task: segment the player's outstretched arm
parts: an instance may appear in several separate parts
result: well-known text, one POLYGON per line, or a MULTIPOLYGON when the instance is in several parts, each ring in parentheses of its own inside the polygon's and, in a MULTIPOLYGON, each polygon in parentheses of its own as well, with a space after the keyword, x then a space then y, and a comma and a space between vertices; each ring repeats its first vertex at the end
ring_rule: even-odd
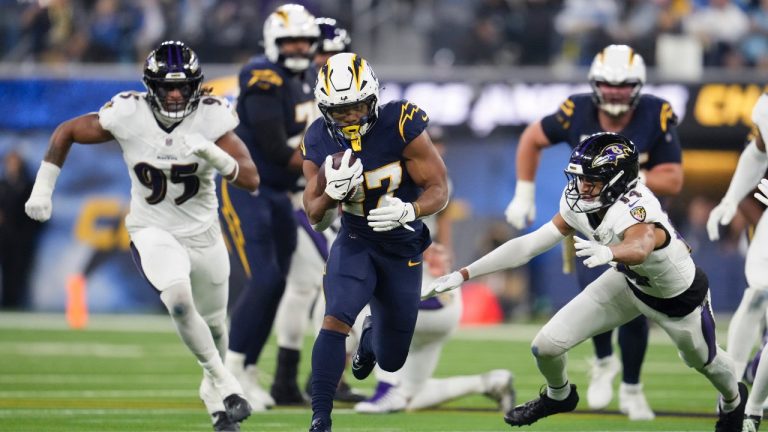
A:
POLYGON ((49 219, 52 211, 52 195, 58 176, 70 149, 74 141, 83 144, 96 144, 111 141, 114 137, 100 125, 98 115, 94 112, 62 122, 52 134, 47 151, 41 164, 29 199, 25 204, 25 212, 31 218, 41 222, 49 219))
POLYGON ((467 266, 435 280, 422 291, 422 298, 427 298, 446 291, 453 290, 469 279, 496 272, 505 269, 518 267, 524 265, 533 258, 555 246, 567 235, 572 234, 573 230, 558 212, 550 222, 530 233, 510 240, 467 266))
POLYGON ((229 131, 217 140, 216 144, 236 161, 237 167, 234 171, 224 177, 231 183, 243 189, 253 192, 257 190, 260 183, 260 177, 256 166, 250 155, 250 153, 242 140, 233 131, 229 131))
POLYGON ((522 229, 535 219, 535 177, 540 161, 541 151, 551 144, 545 134, 540 120, 527 126, 520 137, 516 155, 516 162, 517 178, 514 196, 505 210, 505 215, 508 222, 517 229, 522 229))

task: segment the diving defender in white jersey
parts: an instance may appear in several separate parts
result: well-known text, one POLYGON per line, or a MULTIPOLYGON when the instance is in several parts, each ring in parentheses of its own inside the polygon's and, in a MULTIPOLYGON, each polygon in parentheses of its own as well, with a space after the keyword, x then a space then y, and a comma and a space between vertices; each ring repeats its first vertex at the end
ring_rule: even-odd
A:
POLYGON ((254 192, 260 183, 258 172, 244 144, 232 131, 239 119, 226 99, 206 95, 202 88, 203 75, 196 54, 181 42, 169 41, 163 43, 147 57, 144 68, 145 93, 133 92, 119 93, 103 106, 98 113, 90 113, 62 122, 54 132, 25 209, 32 220, 45 221, 51 217, 53 188, 72 143, 95 144, 116 140, 119 144, 131 179, 130 213, 125 217, 134 260, 141 273, 156 291, 167 308, 182 339, 204 370, 199 394, 214 422, 214 430, 239 430, 239 423, 251 414, 251 409, 238 382, 224 366, 223 359, 228 343, 226 320, 229 262, 218 219, 214 178, 218 173, 238 187, 254 192))
POLYGON ((575 385, 569 383, 566 371, 566 352, 588 338, 629 321, 642 314, 658 324, 671 338, 684 362, 705 376, 721 394, 718 406, 719 417, 715 429, 719 432, 741 431, 748 388, 735 377, 732 359, 715 342, 715 324, 711 310, 707 276, 693 263, 688 246, 676 232, 653 193, 638 180, 638 154, 633 143, 623 136, 611 133, 599 133, 586 138, 573 150, 565 172, 568 182, 560 201, 560 209, 550 222, 533 232, 511 240, 468 266, 438 279, 430 285, 424 295, 429 296, 459 287, 466 280, 504 269, 520 266, 559 243, 565 236, 578 231, 588 239, 576 238, 576 255, 586 257, 584 264, 589 268, 610 263, 611 267, 556 313, 534 338, 531 348, 538 367, 547 382, 547 388, 535 399, 512 409, 505 415, 505 422, 514 426, 529 425, 546 416, 575 409, 579 399, 575 385))

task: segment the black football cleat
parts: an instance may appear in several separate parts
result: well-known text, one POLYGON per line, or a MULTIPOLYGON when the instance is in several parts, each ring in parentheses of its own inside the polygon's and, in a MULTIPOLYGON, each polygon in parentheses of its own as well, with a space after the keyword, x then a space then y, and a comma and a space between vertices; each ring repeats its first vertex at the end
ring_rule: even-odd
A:
POLYGON ((240 428, 238 423, 231 420, 225 411, 218 411, 212 414, 213 428, 214 432, 239 432, 240 428))
POLYGON ((570 383, 570 394, 566 399, 559 401, 549 398, 546 392, 546 387, 540 393, 538 398, 517 406, 510 410, 504 417, 504 421, 511 426, 518 426, 529 425, 543 418, 554 414, 573 411, 576 407, 579 401, 579 397, 576 389, 576 385, 570 383))
POLYGON ((739 405, 733 411, 727 412, 722 412, 721 409, 720 404, 718 404, 718 420, 715 426, 715 432, 742 432, 745 418, 744 414, 748 396, 748 391, 746 386, 743 382, 739 382, 738 387, 740 399, 739 405))
POLYGON ((365 317, 362 328, 360 340, 357 350, 352 360, 351 367, 352 372, 355 378, 359 380, 362 380, 369 376, 376 364, 375 356, 374 353, 368 352, 363 352, 363 342, 366 337, 370 337, 370 333, 373 323, 371 315, 365 317))
POLYGON ((297 383, 280 383, 274 382, 270 390, 270 394, 275 401, 276 405, 285 406, 303 406, 307 405, 307 399, 298 387, 297 383))
POLYGON ((355 403, 364 401, 367 397, 363 394, 359 393, 352 389, 345 380, 340 381, 334 396, 334 400, 340 402, 355 403))
POLYGON ((331 424, 332 424, 330 419, 325 420, 320 418, 313 419, 310 427, 308 432, 332 432, 331 424))
POLYGON ((252 409, 247 400, 239 394, 231 394, 225 398, 223 402, 226 410, 227 415, 231 421, 237 422, 241 422, 251 415, 252 409))

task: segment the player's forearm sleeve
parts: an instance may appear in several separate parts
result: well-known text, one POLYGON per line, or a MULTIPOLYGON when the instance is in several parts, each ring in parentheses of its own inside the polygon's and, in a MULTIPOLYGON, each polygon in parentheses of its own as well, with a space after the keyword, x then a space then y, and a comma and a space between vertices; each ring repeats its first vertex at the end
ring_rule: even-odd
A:
POLYGON ((763 176, 768 166, 768 155, 758 149, 754 140, 752 140, 743 151, 741 155, 727 192, 722 201, 727 201, 737 203, 743 199, 750 191, 752 191, 763 176))
POLYGON ((469 273, 469 277, 473 278, 498 271, 504 269, 517 267, 527 263, 534 257, 550 249, 560 242, 564 237, 552 222, 548 223, 531 233, 510 240, 466 267, 469 273))

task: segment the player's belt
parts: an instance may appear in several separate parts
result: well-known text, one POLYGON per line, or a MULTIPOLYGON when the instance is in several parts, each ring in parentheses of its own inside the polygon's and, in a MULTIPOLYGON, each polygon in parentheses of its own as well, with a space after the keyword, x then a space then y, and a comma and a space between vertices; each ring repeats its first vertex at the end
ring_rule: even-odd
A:
POLYGON ((694 279, 690 287, 682 293, 674 297, 668 298, 661 298, 650 295, 642 291, 634 285, 630 279, 626 279, 629 286, 635 296, 646 305, 670 317, 675 318, 683 317, 694 311, 697 307, 703 304, 706 298, 709 287, 707 275, 700 268, 696 267, 696 271, 694 279))

